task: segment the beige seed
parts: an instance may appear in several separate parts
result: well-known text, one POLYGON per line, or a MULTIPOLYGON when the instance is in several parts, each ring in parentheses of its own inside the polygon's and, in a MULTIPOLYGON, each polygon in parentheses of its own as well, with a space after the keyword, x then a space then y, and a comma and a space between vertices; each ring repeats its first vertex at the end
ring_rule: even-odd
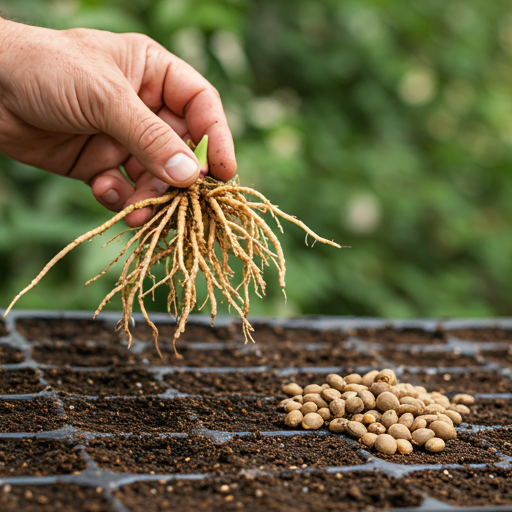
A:
POLYGON ((302 424, 303 428, 308 430, 310 429, 315 430, 320 428, 324 424, 324 420, 319 414, 315 413, 308 413, 303 417, 302 424))
POLYGON ((382 434, 377 436, 377 439, 375 440, 374 447, 380 453, 392 455, 397 451, 397 443, 395 439, 391 435, 387 434, 382 434))
POLYGON ((329 422, 329 430, 333 432, 338 433, 344 432, 347 430, 348 420, 344 418, 336 418, 329 422))
POLYGON ((434 403, 436 403, 443 406, 445 409, 450 406, 450 401, 447 397, 443 395, 444 396, 436 397, 434 399, 434 403))
POLYGON ((310 394, 305 394, 303 398, 303 403, 312 402, 316 404, 318 408, 327 407, 328 407, 328 404, 323 400, 319 394, 313 393, 308 393, 310 394))
POLYGON ((296 410, 301 410, 302 406, 302 405, 297 402, 293 401, 291 401, 287 403, 284 408, 285 412, 290 412, 296 410))
POLYGON ((364 410, 364 403, 362 399, 358 397, 348 399, 345 404, 345 408, 347 413, 352 414, 358 413, 364 410))
POLYGON ((366 446, 366 447, 371 448, 373 447, 376 439, 377 439, 378 435, 373 433, 366 433, 361 437, 360 442, 366 446))
POLYGON ((390 392, 386 391, 378 395, 376 402, 377 409, 383 412, 390 410, 396 410, 400 405, 398 398, 390 392))
POLYGON ((349 399, 357 396, 357 392, 353 391, 348 391, 343 393, 342 392, 341 398, 345 400, 345 401, 349 399))
POLYGON ((321 396, 324 400, 328 403, 335 399, 339 399, 341 396, 341 392, 333 388, 327 388, 322 391, 321 396))
POLYGON ((302 395, 303 391, 303 388, 296 383, 289 383, 285 385, 284 385, 282 389, 284 393, 291 396, 298 395, 302 395))
POLYGON ((329 409, 327 408, 320 408, 319 410, 318 408, 317 414, 319 414, 324 420, 325 421, 329 421, 331 418, 331 414, 329 409))
POLYGON ((292 401, 293 401, 292 398, 288 398, 281 400, 279 404, 278 405, 278 409, 284 409, 287 404, 292 401))
POLYGON ((406 414, 401 415, 399 419, 399 423, 406 426, 409 430, 414 422, 414 418, 413 414, 409 413, 404 413, 406 414))
POLYGON ((452 410, 446 410, 444 414, 445 415, 449 417, 452 421, 454 425, 459 425, 461 422, 462 424, 462 419, 461 415, 457 412, 452 410))
POLYGON ((408 440, 404 439, 396 439, 397 447, 398 452, 402 454, 408 454, 412 453, 413 449, 412 445, 408 440))
POLYGON ((303 417, 302 413, 298 410, 294 410, 294 411, 289 412, 285 417, 284 421, 287 426, 291 427, 295 427, 301 424, 303 419, 303 417))
POLYGON ((424 412, 427 414, 434 414, 438 412, 444 413, 443 412, 445 411, 445 407, 442 406, 442 405, 435 403, 427 406, 426 407, 424 412))
POLYGON ((292 397, 292 401, 293 400, 301 404, 303 403, 303 396, 301 395, 296 395, 292 397))
POLYGON ((423 419, 427 422, 427 426, 428 425, 433 421, 437 420, 437 414, 425 414, 417 417, 423 419))
POLYGON ((368 409, 372 409, 376 406, 376 401, 375 396, 371 392, 367 390, 363 390, 358 393, 359 398, 360 397, 364 404, 364 408, 368 410, 368 409))
POLYGON ((449 409, 457 412, 462 415, 463 414, 470 414, 471 411, 470 411, 469 407, 463 404, 452 404, 449 409))
POLYGON ((311 394, 320 394, 322 391, 323 390, 321 386, 316 384, 311 384, 309 385, 308 385, 304 388, 303 393, 304 395, 311 394))
POLYGON ((356 421, 362 423, 363 418, 363 414, 358 413, 351 416, 350 419, 352 421, 356 421))
POLYGON ((378 370, 373 370, 369 372, 362 376, 361 383, 362 384, 368 387, 371 386, 379 372, 378 370))
POLYGON ((389 392, 393 393, 398 399, 400 399, 406 396, 407 392, 406 388, 402 385, 397 385, 393 386, 390 386, 389 392))
POLYGON ((435 432, 429 429, 425 428, 421 428, 416 430, 412 433, 412 439, 413 443, 419 446, 424 446, 427 441, 435 437, 435 432))
POLYGON ((373 393, 375 397, 377 397, 382 393, 390 390, 391 386, 385 382, 375 382, 371 385, 369 390, 373 393))
POLYGON ((337 390, 341 392, 343 391, 346 384, 345 380, 339 375, 335 374, 330 374, 326 376, 326 381, 330 386, 330 387, 337 390))
POLYGON ((367 389, 367 387, 360 384, 347 384, 344 389, 344 392, 354 392, 359 393, 362 391, 368 390, 367 389))
POLYGON ((433 421, 429 426, 430 430, 434 431, 435 435, 439 438, 444 440, 444 441, 456 438, 457 434, 453 426, 449 425, 449 424, 442 421, 433 421))
POLYGON ((410 431, 413 432, 421 428, 425 428, 427 425, 427 423, 425 419, 418 417, 419 418, 415 418, 410 428, 410 431))
POLYGON ((466 394, 456 394, 452 399, 452 403, 455 404, 462 404, 466 406, 474 405, 475 403, 475 399, 472 395, 466 394))
POLYGON ((306 402, 308 403, 304 403, 301 408, 301 413, 304 415, 315 412, 318 410, 318 406, 315 403, 311 402, 306 402))
POLYGON ((425 405, 426 406, 434 403, 434 401, 430 396, 430 395, 426 393, 422 393, 418 395, 418 399, 422 401, 425 405))
POLYGON ((416 391, 420 394, 427 394, 427 391, 425 387, 421 386, 414 386, 416 391))
POLYGON ((345 414, 345 401, 342 399, 336 399, 332 401, 331 401, 329 405, 330 412, 331 412, 334 418, 340 418, 344 416, 345 414))
POLYGON ((438 415, 437 416, 439 421, 444 421, 444 422, 449 424, 449 425, 453 426, 454 424, 450 417, 444 413, 438 413, 438 415))
POLYGON ((409 397, 417 398, 419 395, 420 394, 418 390, 414 386, 409 383, 405 383, 404 386, 406 388, 407 394, 406 396, 411 396, 409 397))
POLYGON ((359 439, 368 432, 367 431, 366 427, 361 423, 356 421, 349 421, 347 425, 347 433, 353 437, 359 439))
POLYGON ((400 416, 407 413, 413 414, 418 414, 418 410, 417 406, 410 404, 401 404, 396 410, 397 414, 400 416))
POLYGON ((327 383, 325 383, 321 385, 322 391, 326 389, 330 388, 330 385, 327 383))
POLYGON ((388 410, 390 411, 387 411, 382 415, 381 422, 384 426, 384 427, 388 428, 392 425, 398 423, 398 417, 397 413, 393 410, 388 410))
POLYGON ((374 409, 372 409, 366 412, 369 414, 372 414, 375 418, 378 423, 380 421, 382 417, 382 413, 374 409))
POLYGON ((366 425, 368 425, 376 422, 376 419, 374 415, 367 413, 365 413, 362 418, 362 423, 366 425))
POLYGON ((376 423, 369 424, 367 428, 368 432, 377 434, 377 435, 386 433, 386 427, 380 423, 378 422, 374 422, 376 423))
POLYGON ((375 382, 380 382, 380 381, 388 383, 391 387, 397 384, 397 380, 396 375, 394 371, 390 369, 384 369, 376 375, 375 380, 375 382))
POLYGON ((443 451, 445 447, 445 443, 444 440, 436 437, 429 439, 425 444, 425 449, 428 451, 436 453, 439 452, 443 451))
POLYGON ((398 423, 391 425, 388 429, 388 434, 395 438, 396 439, 404 439, 409 440, 413 437, 411 437, 411 433, 408 428, 404 425, 399 423, 398 423))
POLYGON ((361 375, 356 373, 354 373, 345 377, 344 379, 347 385, 348 384, 360 384, 362 379, 361 375))

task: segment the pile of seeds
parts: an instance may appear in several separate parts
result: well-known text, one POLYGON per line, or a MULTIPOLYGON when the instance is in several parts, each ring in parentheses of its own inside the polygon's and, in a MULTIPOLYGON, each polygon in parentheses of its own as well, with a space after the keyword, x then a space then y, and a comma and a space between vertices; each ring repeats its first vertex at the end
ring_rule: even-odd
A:
POLYGON ((311 384, 303 388, 295 383, 286 384, 282 390, 291 397, 280 402, 279 407, 286 412, 285 424, 290 427, 297 427, 301 425, 304 429, 313 430, 318 429, 325 425, 333 432, 338 433, 346 432, 368 448, 373 448, 382 454, 410 454, 414 446, 423 447, 430 452, 440 452, 444 450, 446 441, 458 437, 454 426, 462 422, 462 414, 470 413, 468 406, 474 404, 475 400, 473 396, 466 394, 455 395, 451 400, 440 392, 428 392, 423 386, 414 386, 408 383, 398 383, 395 373, 390 368, 381 371, 373 370, 364 375, 352 374, 345 377, 335 374, 327 375, 325 384, 311 384))

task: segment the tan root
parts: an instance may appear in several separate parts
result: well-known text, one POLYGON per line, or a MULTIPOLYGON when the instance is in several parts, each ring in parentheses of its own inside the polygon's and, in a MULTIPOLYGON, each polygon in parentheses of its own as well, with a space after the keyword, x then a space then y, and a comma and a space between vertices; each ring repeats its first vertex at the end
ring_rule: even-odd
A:
POLYGON ((168 312, 178 320, 173 342, 175 353, 180 357, 176 350, 176 340, 184 330, 189 315, 196 305, 196 279, 200 271, 204 275, 207 287, 207 297, 200 309, 210 300, 212 326, 217 313, 216 290, 220 290, 227 302, 240 316, 246 341, 251 338, 253 329, 248 320, 251 288, 259 296, 265 295, 264 267, 273 264, 277 268, 280 286, 285 287, 285 258, 278 238, 258 212, 271 214, 279 224, 278 216, 299 226, 317 241, 339 248, 338 244, 320 237, 294 217, 286 214, 255 190, 240 186, 234 180, 227 185, 206 176, 187 189, 170 189, 165 196, 145 200, 127 207, 101 226, 79 237, 56 255, 30 284, 18 294, 6 310, 6 316, 18 299, 35 286, 58 261, 81 243, 103 233, 134 210, 151 207, 157 211, 152 219, 136 231, 115 260, 102 272, 86 284, 91 283, 103 275, 134 245, 133 251, 125 262, 115 287, 102 301, 95 313, 95 318, 113 296, 120 292, 123 306, 123 317, 119 323, 131 343, 132 335, 130 331, 134 303, 136 298, 144 317, 153 330, 155 343, 158 351, 158 330, 149 318, 144 305, 144 298, 161 286, 169 287, 167 304, 168 312), (242 281, 236 285, 232 283, 234 276, 228 262, 230 252, 243 262, 242 281), (165 277, 157 283, 151 272, 152 266, 165 262, 165 277), (152 285, 144 289, 148 277, 152 285), (249 201, 250 195, 262 202, 249 201), (181 299, 177 296, 180 288, 182 293, 181 299))

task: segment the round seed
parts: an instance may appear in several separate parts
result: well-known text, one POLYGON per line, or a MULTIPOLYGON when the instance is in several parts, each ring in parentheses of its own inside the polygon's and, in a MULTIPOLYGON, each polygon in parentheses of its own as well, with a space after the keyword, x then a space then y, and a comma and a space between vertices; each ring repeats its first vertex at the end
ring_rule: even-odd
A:
POLYGON ((426 406, 434 403, 434 400, 426 393, 421 393, 418 395, 418 399, 422 401, 425 405, 426 406))
POLYGON ((377 409, 383 412, 390 410, 397 410, 400 404, 398 398, 390 392, 386 391, 378 395, 376 402, 377 409))
POLYGON ((301 410, 302 414, 305 415, 307 414, 316 412, 318 410, 318 406, 315 403, 311 402, 307 402, 302 405, 301 410))
POLYGON ((397 447, 398 452, 402 454, 408 454, 412 453, 413 449, 412 445, 408 440, 404 439, 396 439, 397 447))
POLYGON ((316 404, 318 408, 327 407, 328 407, 328 404, 323 400, 319 394, 315 393, 308 393, 310 394, 305 394, 303 397, 303 403, 312 402, 316 404))
POLYGON ((321 385, 322 391, 326 389, 330 388, 330 385, 327 383, 325 383, 321 385))
POLYGON ((307 414, 303 417, 302 424, 303 428, 307 429, 308 430, 310 429, 315 430, 320 428, 324 423, 324 419, 318 414, 313 412, 307 414))
POLYGON ((461 415, 457 412, 452 410, 446 410, 444 413, 444 415, 448 416, 452 421, 454 425, 459 425, 461 422, 462 424, 462 419, 461 415))
POLYGON ((406 396, 407 392, 406 388, 402 385, 393 385, 395 386, 390 386, 389 392, 393 393, 398 399, 400 399, 406 396))
POLYGON ((452 398, 452 403, 457 404, 462 404, 467 406, 472 405, 475 403, 475 399, 472 395, 466 394, 457 394, 452 398))
POLYGON ((353 437, 359 439, 368 432, 366 428, 362 423, 354 421, 349 421, 347 425, 347 433, 353 437))
POLYGON ((456 438, 457 434, 453 426, 449 425, 449 424, 442 421, 437 421, 432 422, 428 427, 434 432, 437 437, 445 441, 456 438))
POLYGON ((291 401, 287 403, 284 408, 285 412, 290 412, 296 410, 301 410, 302 406, 300 403, 293 401, 291 401))
POLYGON ((370 387, 370 391, 375 395, 373 396, 377 397, 382 393, 388 391, 389 391, 391 386, 385 382, 380 381, 378 382, 374 382, 370 387))
POLYGON ((375 379, 376 383, 380 381, 388 383, 389 385, 393 386, 397 384, 397 379, 395 374, 393 370, 389 369, 384 369, 376 375, 375 379))
POLYGON ((366 433, 361 437, 360 442, 366 446, 366 447, 371 448, 374 446, 375 441, 378 437, 377 434, 371 433, 366 433))
POLYGON ((411 438, 411 433, 408 428, 404 425, 399 423, 398 423, 391 425, 388 429, 388 434, 395 438, 396 439, 403 439, 410 440, 411 438))
POLYGON ((363 418, 363 414, 357 413, 359 414, 353 414, 350 418, 351 421, 356 421, 362 423, 363 418))
POLYGON ((320 408, 319 410, 318 408, 317 414, 319 414, 325 422, 331 419, 331 414, 329 409, 327 408, 320 408))
POLYGON ((334 418, 340 418, 344 416, 345 414, 345 402, 343 399, 339 398, 340 399, 335 399, 330 402, 329 407, 330 411, 332 414, 334 418))
POLYGON ((278 408, 280 409, 284 409, 284 408, 289 402, 293 401, 292 398, 287 398, 282 400, 281 400, 279 404, 278 403, 278 408))
POLYGON ((445 412, 445 407, 442 406, 442 405, 435 403, 434 403, 427 406, 426 407, 424 412, 427 414, 434 414, 438 412, 442 412, 441 413, 445 412))
POLYGON ((443 421, 448 424, 452 426, 454 425, 454 424, 450 417, 444 413, 438 413, 438 419, 439 421, 443 421))
POLYGON ((371 424, 367 427, 368 432, 377 434, 377 435, 386 433, 386 427, 380 423, 376 422, 371 424))
POLYGON ((436 403, 443 406, 445 408, 449 407, 450 405, 450 401, 447 397, 443 395, 444 396, 436 397, 434 399, 434 403, 436 403))
POLYGON ((357 392, 353 391, 346 391, 348 392, 344 392, 341 396, 341 398, 345 400, 345 401, 349 399, 357 396, 357 392))
POLYGON ((406 426, 409 430, 414 422, 414 418, 413 414, 409 413, 404 413, 406 414, 401 415, 399 419, 399 423, 406 426))
POLYGON ((311 384, 309 385, 308 385, 304 388, 303 393, 304 395, 311 394, 319 394, 321 393, 323 389, 320 385, 315 384, 311 384))
POLYGON ((291 427, 295 427, 301 424, 303 419, 303 417, 302 413, 298 410, 294 410, 294 411, 289 412, 285 417, 284 421, 287 426, 291 427))
POLYGON ((423 419, 427 422, 427 426, 428 425, 433 421, 437 420, 437 414, 425 414, 417 417, 423 419))
POLYGON ((345 377, 344 379, 347 385, 348 384, 360 384, 362 379, 361 375, 357 374, 356 372, 345 377))
POLYGON ((347 430, 348 420, 344 418, 336 418, 329 422, 329 430, 333 432, 338 433, 344 432, 347 430))
POLYGON ((376 419, 374 415, 367 413, 365 413, 362 418, 362 423, 366 425, 368 425, 376 422, 376 419))
POLYGON ((302 387, 295 383, 289 383, 285 385, 284 385, 282 389, 284 393, 291 396, 298 395, 302 395, 303 391, 302 387))
POLYGON ((425 387, 421 386, 414 386, 416 391, 420 394, 427 394, 427 391, 425 387))
POLYGON ((375 440, 374 447, 380 453, 392 455, 397 451, 397 443, 395 439, 391 435, 387 434, 382 434, 377 436, 377 439, 375 440))
POLYGON ((450 406, 450 410, 453 410, 457 412, 462 415, 463 414, 470 414, 471 411, 470 411, 469 407, 463 404, 453 404, 450 406))
POLYGON ((400 416, 407 413, 413 414, 418 414, 418 410, 417 406, 410 404, 401 404, 396 410, 397 414, 400 416))
POLYGON ((368 409, 372 409, 376 406, 376 401, 375 396, 371 392, 367 390, 363 390, 358 393, 359 398, 360 397, 364 404, 364 408, 368 410, 368 409))
POLYGON ((378 375, 379 371, 377 370, 373 370, 369 372, 362 376, 361 383, 362 384, 368 387, 374 382, 376 376, 378 375))
POLYGON ((352 414, 358 413, 364 410, 364 403, 362 399, 358 397, 348 399, 345 404, 345 408, 347 413, 352 414))
POLYGON ((339 375, 335 374, 330 374, 326 376, 326 381, 330 386, 330 387, 337 390, 341 392, 344 388, 346 384, 345 380, 339 375))
POLYGON ((424 446, 427 441, 435 437, 435 432, 432 430, 425 428, 421 428, 417 430, 415 430, 412 434, 412 439, 413 443, 419 446, 424 446))
POLYGON ((327 388, 322 391, 321 396, 327 403, 330 403, 332 400, 337 399, 341 397, 341 392, 333 388, 327 388))
POLYGON ((398 417, 397 413, 393 410, 388 410, 390 411, 387 411, 382 415, 381 422, 386 428, 388 428, 392 425, 398 423, 398 417))
POLYGON ((436 453, 439 452, 443 451, 445 447, 445 443, 443 439, 435 437, 428 440, 425 445, 425 449, 428 451, 436 453))
POLYGON ((382 417, 382 413, 374 409, 372 409, 366 412, 369 414, 372 414, 378 422, 380 421, 382 417))
POLYGON ((427 422, 425 419, 418 417, 419 418, 415 418, 410 428, 410 431, 413 432, 419 429, 424 428, 427 426, 427 422))
POLYGON ((297 402, 301 404, 303 403, 303 396, 300 394, 293 396, 292 399, 297 402))
POLYGON ((347 384, 344 389, 345 392, 353 392, 359 393, 362 391, 367 390, 367 387, 360 384, 347 384))

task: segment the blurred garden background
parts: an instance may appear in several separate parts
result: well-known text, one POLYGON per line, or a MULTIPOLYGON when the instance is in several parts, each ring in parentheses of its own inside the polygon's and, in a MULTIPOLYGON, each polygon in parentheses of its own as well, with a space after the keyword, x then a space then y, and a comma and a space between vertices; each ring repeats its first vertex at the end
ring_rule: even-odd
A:
MULTIPOLYGON (((287 259, 287 300, 286 304, 271 270, 267 298, 252 300, 252 314, 282 316, 302 314, 372 315, 387 317, 476 317, 512 314, 512 3, 504 1, 442 0, 400 2, 387 0, 57 0, 0 0, 0 11, 14 19, 52 28, 86 27, 120 32, 137 31, 151 36, 204 74, 221 93, 235 141, 241 183, 257 188, 287 212, 297 215, 318 233, 353 248, 340 251, 320 245, 305 246, 303 232, 289 224, 281 238, 287 259)), ((96 203, 88 186, 15 163, 0 154, 0 307, 6 308, 13 296, 28 284, 50 258, 75 237, 105 221, 111 214, 96 203)), ((104 268, 122 247, 118 242, 101 249, 105 236, 68 254, 17 306, 28 308, 93 310, 115 283, 115 272, 84 289, 84 283, 104 268)), ((165 310, 165 299, 159 296, 150 309, 165 310)), ((115 299, 107 308, 121 309, 115 299)))

